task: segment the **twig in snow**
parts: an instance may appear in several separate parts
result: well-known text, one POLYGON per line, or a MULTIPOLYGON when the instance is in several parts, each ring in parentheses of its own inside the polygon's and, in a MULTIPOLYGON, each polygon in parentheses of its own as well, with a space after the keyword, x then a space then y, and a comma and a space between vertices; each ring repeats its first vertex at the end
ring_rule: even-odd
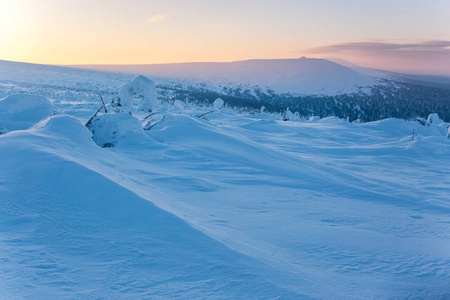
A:
POLYGON ((163 116, 160 120, 153 123, 152 124, 148 123, 144 128, 145 131, 148 131, 153 127, 163 120, 164 120, 165 116, 163 116))
POLYGON ((88 126, 100 111, 104 106, 102 105, 96 112, 88 121, 85 125, 87 128, 88 126))
POLYGON ((102 102, 105 112, 106 113, 107 113, 107 109, 102 96, 100 90, 98 86, 97 85, 98 92, 100 96, 102 102))
POLYGON ((96 112, 88 121, 85 125, 87 128, 88 126, 100 111, 103 107, 105 111, 106 114, 107 112, 106 106, 105 104, 101 94, 98 85, 97 87, 102 103, 102 105, 96 112))
POLYGON ((144 118, 144 120, 145 120, 151 116, 155 114, 153 112, 151 113, 144 118))
POLYGON ((216 112, 214 111, 210 111, 196 116, 198 118, 200 118, 210 113, 216 112))

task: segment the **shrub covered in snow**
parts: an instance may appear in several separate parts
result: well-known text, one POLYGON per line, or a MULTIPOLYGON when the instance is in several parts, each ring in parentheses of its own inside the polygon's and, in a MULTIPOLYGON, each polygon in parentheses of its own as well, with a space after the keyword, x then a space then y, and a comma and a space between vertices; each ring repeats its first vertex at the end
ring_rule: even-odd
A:
POLYGON ((444 121, 440 119, 439 115, 437 113, 433 113, 429 115, 427 121, 428 123, 436 125, 441 124, 444 122, 444 121))
POLYGON ((224 102, 221 98, 217 98, 214 102, 213 105, 215 110, 221 110, 224 106, 224 102))
POLYGON ((175 100, 173 109, 176 110, 180 111, 184 110, 184 103, 180 100, 175 100))
POLYGON ((157 93, 155 85, 153 81, 141 75, 135 78, 130 82, 121 87, 119 94, 118 103, 125 108, 124 109, 129 111, 132 106, 137 102, 138 104, 138 109, 141 110, 148 111, 154 108, 157 104, 157 93))
POLYGON ((98 117, 94 118, 89 127, 93 135, 93 139, 98 146, 105 147, 112 147, 116 145, 119 140, 127 136, 130 136, 134 134, 143 134, 142 124, 138 119, 127 113, 114 113, 112 114, 104 114, 98 117))
POLYGON ((58 112, 57 108, 47 99, 40 96, 24 94, 15 94, 17 95, 12 95, 0 101, 0 128, 0 132, 4 133, 8 131, 20 130, 24 130, 44 119, 50 116, 57 114, 58 112))
POLYGON ((289 108, 287 108, 284 114, 283 119, 285 121, 299 121, 301 118, 298 112, 293 113, 289 108))

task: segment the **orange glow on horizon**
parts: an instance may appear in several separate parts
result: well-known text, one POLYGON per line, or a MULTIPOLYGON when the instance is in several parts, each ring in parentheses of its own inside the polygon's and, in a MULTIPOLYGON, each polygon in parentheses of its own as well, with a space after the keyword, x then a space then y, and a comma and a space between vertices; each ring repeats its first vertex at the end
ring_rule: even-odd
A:
POLYGON ((427 1, 415 0, 422 5, 411 6, 406 13, 404 5, 385 0, 375 3, 370 1, 363 3, 336 3, 332 1, 320 0, 312 2, 280 0, 276 2, 242 1, 220 2, 174 0, 170 2, 130 0, 80 0, 76 1, 52 0, 0 0, 0 59, 23 62, 59 65, 94 64, 150 64, 192 62, 226 62, 251 59, 273 59, 307 57, 342 58, 361 65, 400 71, 434 72, 441 73, 450 68, 444 51, 441 58, 437 57, 431 63, 428 55, 411 57, 405 60, 400 56, 369 53, 358 53, 351 55, 339 52, 319 53, 309 52, 304 49, 378 38, 383 41, 399 42, 419 40, 450 40, 450 34, 446 28, 450 28, 450 1, 437 0, 430 5, 427 1))

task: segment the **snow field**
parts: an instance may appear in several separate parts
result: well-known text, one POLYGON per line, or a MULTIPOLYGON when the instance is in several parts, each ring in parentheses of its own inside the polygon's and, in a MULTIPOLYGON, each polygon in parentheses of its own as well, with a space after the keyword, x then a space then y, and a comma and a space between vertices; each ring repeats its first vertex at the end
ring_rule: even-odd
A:
POLYGON ((155 109, 150 117, 136 106, 132 108, 133 116, 125 113, 99 113, 88 130, 84 125, 98 107, 76 98, 74 102, 49 101, 35 96, 19 95, 0 100, 0 107, 13 107, 1 111, 0 126, 8 129, 0 138, 0 249, 1 273, 0 293, 8 298, 113 298, 177 297, 182 298, 315 298, 324 299, 449 298, 450 274, 450 177, 448 125, 432 115, 425 127, 418 122, 390 119, 368 123, 351 123, 335 118, 284 121, 276 114, 241 114, 229 109, 199 108, 181 101, 155 109), (152 126, 149 131, 142 129, 148 121, 152 126), (201 118, 195 117, 209 111, 214 111, 201 118))

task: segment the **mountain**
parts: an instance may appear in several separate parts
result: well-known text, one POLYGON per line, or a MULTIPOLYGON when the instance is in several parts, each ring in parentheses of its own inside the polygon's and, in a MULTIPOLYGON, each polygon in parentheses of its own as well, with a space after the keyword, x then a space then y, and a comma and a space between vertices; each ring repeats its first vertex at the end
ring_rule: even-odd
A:
POLYGON ((245 84, 252 86, 258 86, 271 89, 278 93, 318 94, 329 95, 357 92, 360 88, 374 85, 376 81, 370 77, 359 73, 349 68, 328 60, 302 57, 298 59, 259 59, 222 63, 186 63, 142 65, 89 65, 71 66, 79 68, 113 72, 140 74, 155 77, 154 76, 182 79, 192 79, 219 84, 232 84, 236 85, 245 84))
POLYGON ((430 113, 437 113, 444 121, 450 121, 450 85, 445 77, 409 75, 365 68, 343 61, 338 61, 346 66, 328 60, 302 58, 298 59, 268 60, 252 60, 228 63, 198 63, 122 66, 85 66, 96 70, 0 61, 0 88, 0 96, 22 91, 25 83, 30 91, 49 98, 64 101, 71 99, 87 99, 98 101, 100 88, 102 95, 110 101, 118 97, 118 88, 128 82, 137 74, 147 75, 155 82, 158 93, 158 99, 164 102, 172 102, 179 99, 200 105, 210 105, 218 98, 222 98, 229 106, 249 111, 258 111, 264 106, 267 111, 286 113, 287 109, 303 117, 317 116, 322 117, 335 116, 353 121, 357 120, 365 122, 391 118, 400 118, 408 120, 419 118, 426 119, 430 113))

